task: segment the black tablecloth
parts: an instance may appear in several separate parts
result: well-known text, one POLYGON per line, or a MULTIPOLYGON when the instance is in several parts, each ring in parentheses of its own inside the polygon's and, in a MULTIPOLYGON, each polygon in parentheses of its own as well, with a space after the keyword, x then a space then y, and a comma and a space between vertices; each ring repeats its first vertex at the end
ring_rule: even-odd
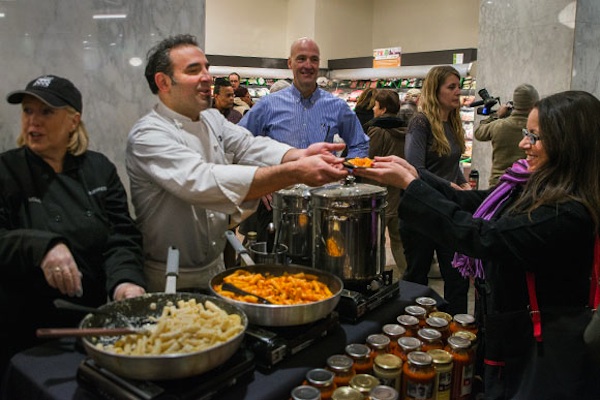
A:
MULTIPOLYGON (((274 366, 273 370, 268 373, 255 370, 253 380, 232 386, 218 395, 219 399, 227 400, 254 399, 258 400, 281 399, 288 399, 291 389, 301 383, 307 371, 313 368, 324 367, 326 360, 330 355, 343 353, 346 345, 350 343, 363 343, 369 334, 381 332, 383 324, 395 322, 398 315, 402 314, 405 306, 413 303, 418 296, 429 296, 434 298, 441 304, 445 304, 444 300, 434 291, 428 287, 400 280, 400 296, 370 311, 356 323, 342 323, 340 328, 291 357, 274 366)), ((76 370, 86 355, 76 350, 73 340, 63 339, 19 353, 12 360, 2 384, 2 398, 6 400, 23 399, 56 400, 97 400, 95 396, 79 386, 76 379, 76 370)))

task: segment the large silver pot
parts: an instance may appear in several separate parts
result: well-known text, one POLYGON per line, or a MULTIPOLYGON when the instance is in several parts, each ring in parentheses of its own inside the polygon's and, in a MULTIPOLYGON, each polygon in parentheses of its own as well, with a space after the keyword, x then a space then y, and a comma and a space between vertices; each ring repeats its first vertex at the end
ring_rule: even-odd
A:
POLYGON ((332 184, 311 190, 312 226, 312 264, 314 268, 326 271, 340 277, 346 283, 367 281, 377 277, 385 270, 385 212, 387 191, 384 187, 367 184, 356 183, 353 176, 349 176, 342 184, 332 184))
POLYGON ((159 317, 162 312, 164 306, 170 302, 175 303, 180 300, 189 300, 193 298, 198 302, 211 301, 229 314, 234 313, 240 316, 244 328, 242 332, 224 343, 202 351, 180 354, 169 354, 153 356, 139 356, 121 355, 98 348, 96 344, 99 339, 94 337, 83 337, 83 344, 87 353, 97 364, 122 377, 140 380, 158 380, 177 379, 202 374, 226 362, 238 349, 241 343, 248 324, 248 320, 244 312, 238 307, 217 297, 194 293, 182 293, 150 293, 139 297, 108 303, 98 308, 102 313, 87 314, 80 324, 80 328, 90 328, 123 326, 123 321, 127 321, 135 327, 141 327, 151 316, 159 317))
POLYGON ((310 208, 310 191, 311 187, 303 184, 297 184, 285 189, 274 192, 272 205, 274 223, 277 230, 278 244, 286 245, 288 250, 287 255, 291 259, 293 263, 310 264, 311 253, 312 251, 311 247, 312 227, 310 208))

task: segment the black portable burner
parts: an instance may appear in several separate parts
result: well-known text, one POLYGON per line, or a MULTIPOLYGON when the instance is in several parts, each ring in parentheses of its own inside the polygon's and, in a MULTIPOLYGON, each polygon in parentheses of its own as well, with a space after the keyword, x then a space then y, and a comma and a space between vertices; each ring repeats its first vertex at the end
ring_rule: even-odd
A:
POLYGON ((238 383, 250 381, 253 377, 255 366, 253 353, 246 349, 242 348, 222 365, 210 371, 200 375, 175 380, 155 381, 146 381, 123 378, 116 375, 95 363, 92 358, 87 358, 82 361, 77 372, 77 380, 81 387, 88 390, 103 399, 118 400, 205 400, 218 398, 220 392, 238 383))
POLYGON ((267 372, 275 365, 305 349, 316 341, 334 332, 340 325, 339 314, 334 311, 322 319, 308 324, 285 327, 266 327, 255 325, 249 325, 246 331, 245 346, 254 353, 257 368, 263 371, 267 372))
POLYGON ((386 271, 373 279, 366 280, 344 281, 344 288, 341 294, 340 300, 336 308, 342 320, 354 323, 370 311, 395 298, 400 295, 400 290, 399 281, 393 281, 393 275, 392 271, 386 271))

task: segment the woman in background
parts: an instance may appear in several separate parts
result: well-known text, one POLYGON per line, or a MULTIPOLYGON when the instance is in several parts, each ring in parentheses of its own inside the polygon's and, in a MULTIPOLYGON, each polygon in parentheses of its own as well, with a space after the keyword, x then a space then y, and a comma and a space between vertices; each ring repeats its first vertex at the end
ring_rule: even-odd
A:
POLYGON ((354 110, 366 134, 367 129, 365 128, 365 124, 371 120, 374 116, 373 111, 373 107, 375 103, 375 96, 378 90, 375 88, 366 88, 360 95, 357 100, 354 110))
MULTIPOLYGON (((459 167, 460 156, 465 150, 464 131, 459 111, 461 90, 459 73, 452 66, 439 66, 431 69, 425 77, 419 103, 421 111, 412 118, 407 131, 405 150, 406 160, 418 170, 425 169, 443 179, 455 188, 469 190, 470 186, 459 167)), ((446 243, 434 241, 429 237, 420 233, 417 226, 401 221, 401 232, 407 263, 407 269, 403 280, 428 285, 428 275, 435 251, 444 283, 444 298, 450 303, 445 310, 452 315, 467 312, 469 281, 463 278, 451 265, 454 249, 446 243)))

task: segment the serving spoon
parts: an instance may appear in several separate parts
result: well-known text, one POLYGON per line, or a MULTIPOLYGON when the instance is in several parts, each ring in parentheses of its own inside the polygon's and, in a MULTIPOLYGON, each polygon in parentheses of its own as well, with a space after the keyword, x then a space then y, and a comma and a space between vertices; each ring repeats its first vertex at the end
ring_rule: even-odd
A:
POLYGON ((120 336, 130 334, 144 334, 150 332, 144 328, 40 328, 36 330, 36 336, 42 338, 73 337, 100 336, 120 336))
POLYGON ((223 282, 221 287, 223 291, 224 290, 229 291, 235 293, 239 295, 247 296, 251 296, 257 298, 260 303, 265 304, 273 304, 273 303, 265 298, 244 290, 232 284, 227 282, 223 282))

